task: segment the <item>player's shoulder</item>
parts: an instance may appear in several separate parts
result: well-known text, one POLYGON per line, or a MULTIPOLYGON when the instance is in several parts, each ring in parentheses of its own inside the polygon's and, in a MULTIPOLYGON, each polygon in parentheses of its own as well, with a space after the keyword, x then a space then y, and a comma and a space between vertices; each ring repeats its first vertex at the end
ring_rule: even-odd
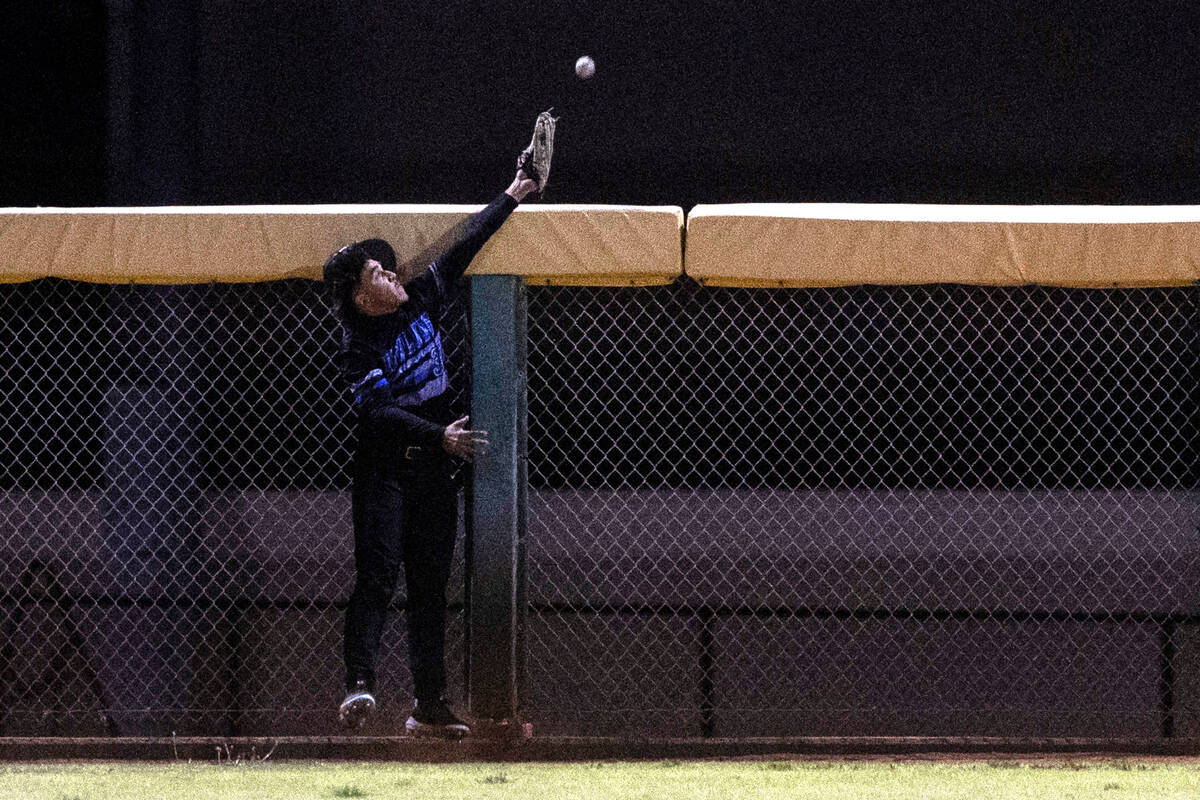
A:
POLYGON ((445 282, 443 270, 439 262, 434 262, 423 272, 411 280, 405 287, 409 300, 404 309, 411 318, 436 309, 445 293, 445 282))

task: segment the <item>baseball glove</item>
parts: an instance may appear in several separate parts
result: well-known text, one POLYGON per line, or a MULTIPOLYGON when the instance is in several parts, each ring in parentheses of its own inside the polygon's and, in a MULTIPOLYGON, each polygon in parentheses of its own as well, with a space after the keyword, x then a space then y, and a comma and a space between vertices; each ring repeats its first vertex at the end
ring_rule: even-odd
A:
POLYGON ((531 144, 522 152, 520 166, 528 177, 537 183, 539 193, 544 193, 550 175, 553 152, 554 137, 557 118, 552 117, 551 109, 538 114, 531 144))

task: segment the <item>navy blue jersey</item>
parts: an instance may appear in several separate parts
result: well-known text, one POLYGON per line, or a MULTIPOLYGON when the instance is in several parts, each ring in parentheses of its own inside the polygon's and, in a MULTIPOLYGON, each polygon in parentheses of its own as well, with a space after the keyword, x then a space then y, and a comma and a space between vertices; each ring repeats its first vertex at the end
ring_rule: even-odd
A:
POLYGON ((361 425, 369 427, 369 434, 418 445, 440 445, 445 426, 451 421, 448 392, 449 381, 440 327, 442 309, 474 256, 517 206, 517 200, 502 192, 495 200, 468 220, 464 233, 427 270, 404 285, 409 299, 391 314, 372 317, 350 310, 345 319, 339 362, 343 378, 347 383, 361 425))

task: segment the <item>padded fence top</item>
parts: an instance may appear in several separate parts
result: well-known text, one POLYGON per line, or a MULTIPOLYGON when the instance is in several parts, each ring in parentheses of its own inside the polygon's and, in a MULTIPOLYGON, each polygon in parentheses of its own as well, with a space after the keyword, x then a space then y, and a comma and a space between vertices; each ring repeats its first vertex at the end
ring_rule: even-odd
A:
MULTIPOLYGON (((698 205, 688 214, 686 257, 683 250, 684 210, 675 206, 524 205, 472 261, 471 274, 519 274, 535 285, 652 285, 669 283, 682 272, 705 284, 723 286, 823 287, 868 284, 901 285, 944 283, 1003 286, 1029 284, 1090 288, 1181 286, 1200 281, 1200 206, 1001 206, 789 203, 698 205)), ((478 205, 317 205, 58 209, 0 209, 0 282, 20 282, 49 276, 99 283, 154 283, 253 282, 295 277, 318 279, 327 254, 352 241, 378 235, 392 242, 403 269, 419 272, 448 245, 456 229, 478 205)))
MULTIPOLYGON (((51 276, 97 283, 159 283, 247 282, 291 278, 320 278, 322 265, 330 253, 351 241, 378 236, 391 241, 402 267, 419 272, 449 244, 456 227, 481 206, 453 205, 316 205, 312 206, 266 206, 45 209, 0 209, 0 282, 20 282, 51 276)), ((680 207, 659 207, 533 204, 519 207, 503 228, 491 239, 472 263, 471 274, 522 274, 532 283, 584 285, 644 285, 668 283, 681 273, 683 213, 680 207)))
POLYGON ((1087 288, 1121 288, 1189 285, 1200 279, 1200 206, 1005 206, 793 203, 700 205, 688 212, 685 270, 689 276, 709 285, 823 287, 869 284, 900 285, 951 283, 1000 286, 1030 284, 1087 288))

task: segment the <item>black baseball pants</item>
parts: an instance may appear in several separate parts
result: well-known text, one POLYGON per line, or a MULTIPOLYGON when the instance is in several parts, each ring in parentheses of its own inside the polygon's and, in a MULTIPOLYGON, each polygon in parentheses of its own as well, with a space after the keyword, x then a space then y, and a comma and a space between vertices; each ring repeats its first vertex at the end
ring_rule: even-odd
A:
POLYGON ((446 686, 445 650, 446 594, 455 544, 458 513, 458 488, 453 479, 449 456, 439 453, 410 460, 393 456, 385 460, 373 458, 365 447, 355 458, 352 495, 356 579, 345 616, 344 647, 347 687, 362 679, 374 691, 376 684, 376 666, 387 614, 402 568, 405 576, 410 668, 417 702, 429 703, 441 696, 446 686))

